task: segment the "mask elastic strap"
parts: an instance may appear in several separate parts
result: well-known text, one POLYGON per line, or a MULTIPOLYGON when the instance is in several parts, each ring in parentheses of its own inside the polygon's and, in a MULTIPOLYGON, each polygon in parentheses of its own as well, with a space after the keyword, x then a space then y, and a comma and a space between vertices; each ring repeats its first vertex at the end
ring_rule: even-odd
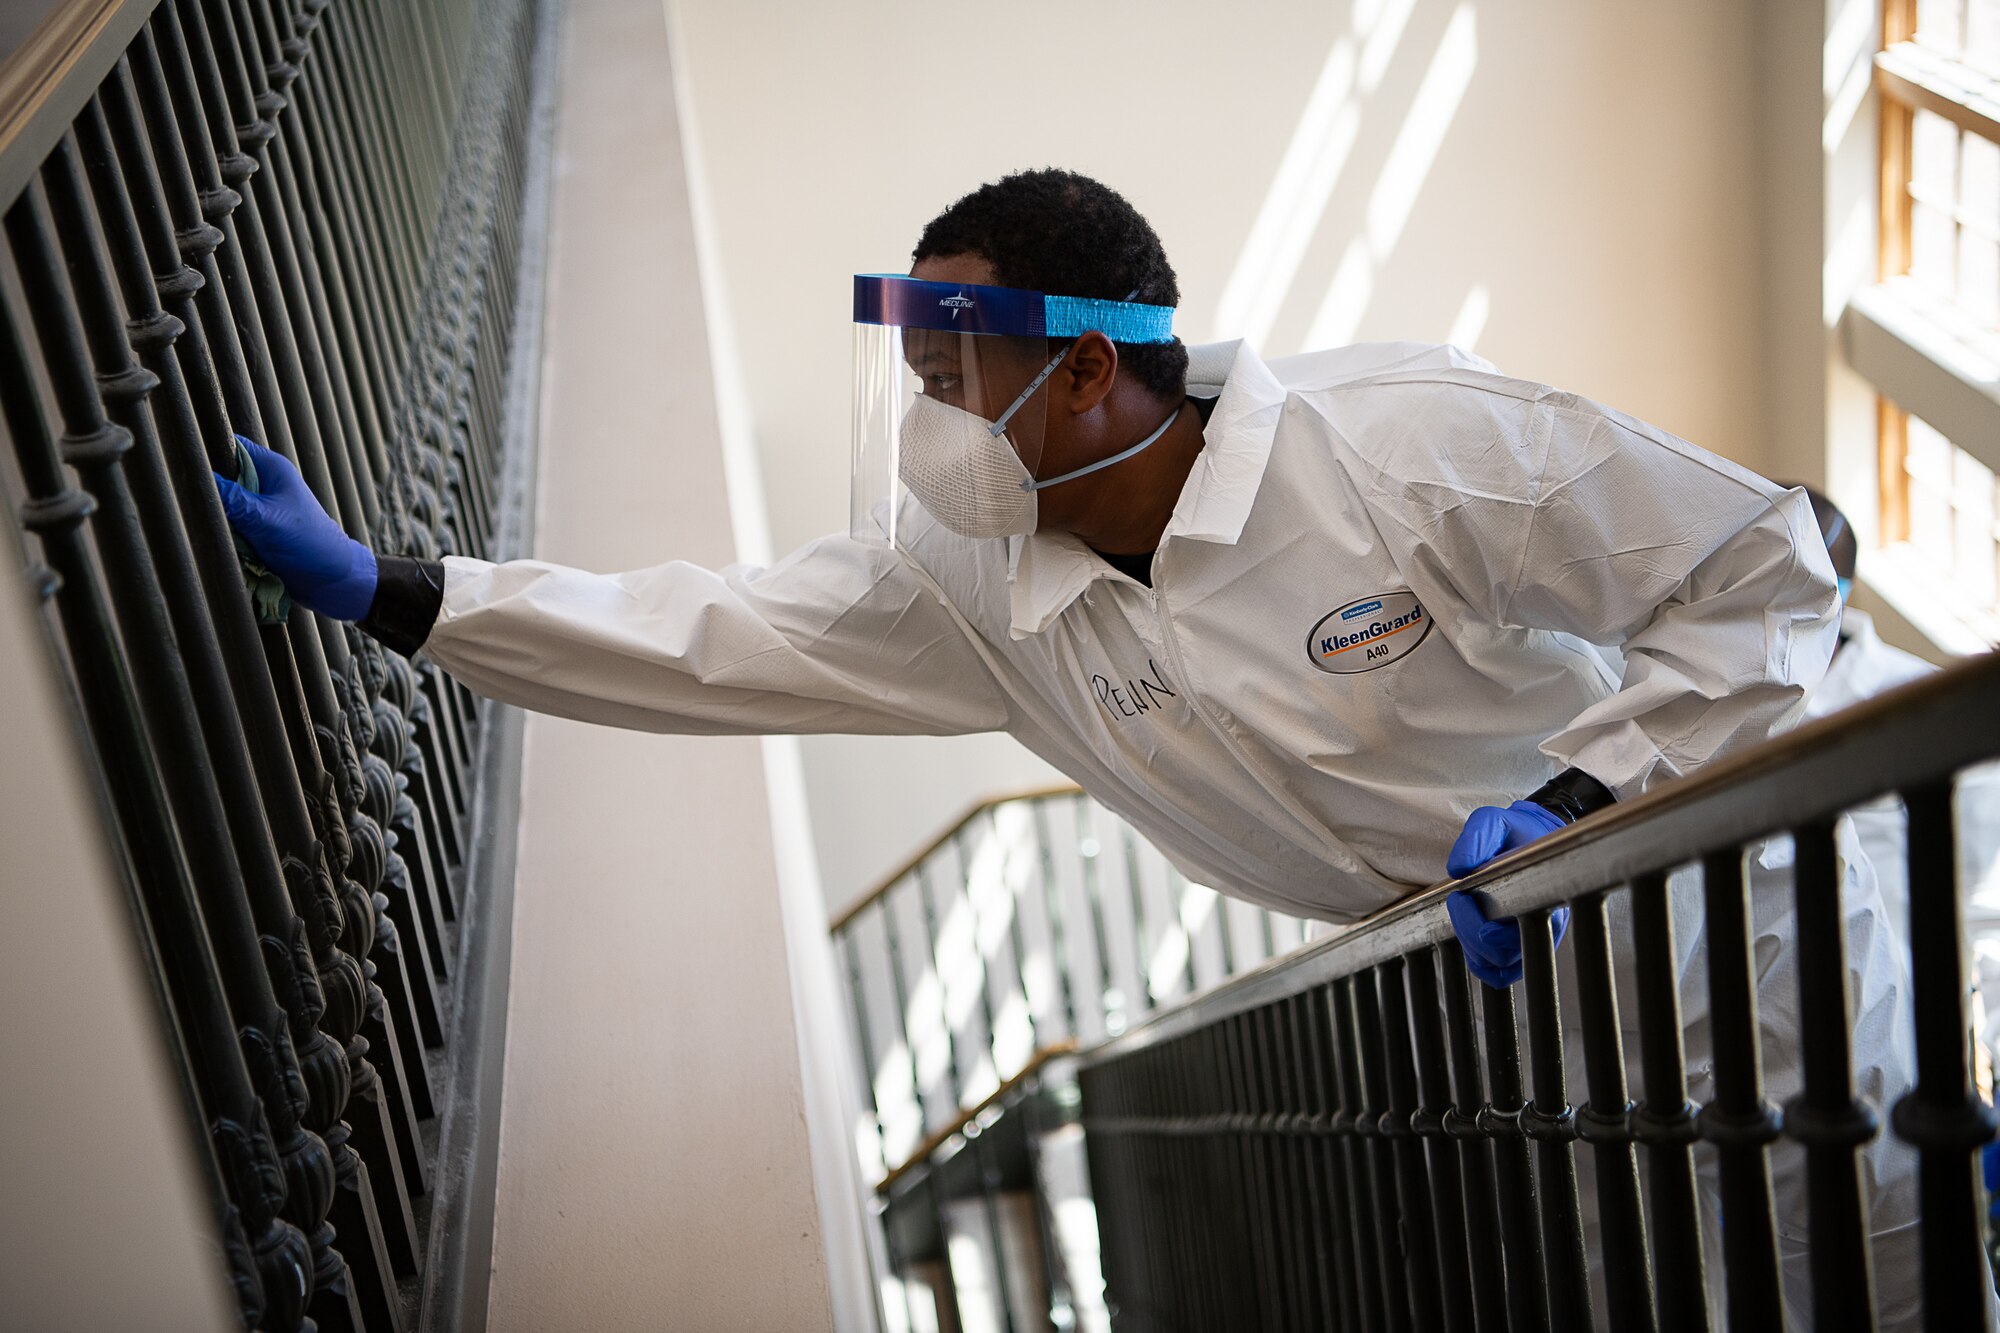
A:
POLYGON ((1046 381, 1067 355, 1069 348, 1067 344, 1043 369, 996 420, 988 425, 989 434, 996 439, 1003 434, 1007 423, 1011 418, 1046 381))
POLYGON ((1138 443, 1118 453, 1071 472, 1044 481, 1028 480, 1020 483, 1021 489, 1031 493, 1105 469, 1128 459, 1144 450, 1161 437, 1180 415, 1179 407, 1152 432, 1138 443))

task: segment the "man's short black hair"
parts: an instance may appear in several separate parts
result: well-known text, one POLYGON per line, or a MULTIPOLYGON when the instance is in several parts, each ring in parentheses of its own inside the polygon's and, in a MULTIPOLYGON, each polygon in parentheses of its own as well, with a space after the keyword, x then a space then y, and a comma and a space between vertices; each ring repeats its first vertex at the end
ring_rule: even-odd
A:
MULTIPOLYGON (((1176 276, 1152 227, 1123 196, 1094 179, 1069 171, 1051 168, 1019 172, 982 186, 953 203, 926 226, 912 255, 913 261, 976 254, 992 266, 999 284, 1049 294, 1177 306, 1180 300, 1176 276)), ((1120 367, 1161 398, 1176 401, 1184 395, 1188 355, 1178 337, 1172 343, 1151 345, 1118 343, 1120 367)))

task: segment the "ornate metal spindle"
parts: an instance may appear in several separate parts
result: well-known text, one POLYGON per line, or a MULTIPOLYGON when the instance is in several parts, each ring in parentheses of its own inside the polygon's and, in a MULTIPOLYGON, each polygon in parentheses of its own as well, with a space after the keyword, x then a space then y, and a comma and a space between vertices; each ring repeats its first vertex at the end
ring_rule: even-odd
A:
MULTIPOLYGON (((375 172, 379 165, 370 158, 352 114, 350 83, 335 51, 339 37, 327 13, 327 0, 304 0, 294 25, 297 36, 309 45, 319 77, 310 85, 323 116, 326 149, 324 165, 335 193, 344 201, 350 230, 357 247, 353 256, 376 323, 388 394, 383 408, 385 424, 392 432, 401 428, 394 416, 408 392, 413 332, 411 305, 417 281, 388 227, 386 208, 379 195, 375 172)), ((388 503, 399 496, 389 453, 378 460, 379 484, 388 489, 382 499, 395 515, 402 510, 388 503)), ((404 539, 392 526, 391 539, 404 539)))
MULTIPOLYGON (((1401 1197, 1380 1005, 1374 973, 1364 972, 1343 980, 1351 990, 1355 1058, 1366 1103, 1357 1109, 1357 1129, 1367 1132, 1373 1171, 1373 1187, 1388 1326, 1399 1331, 1414 1327, 1420 1305, 1427 1319, 1422 1328, 1434 1327, 1438 1315, 1434 1287, 1427 1293, 1413 1292, 1411 1283, 1429 1280, 1413 1262, 1413 1228, 1406 1225, 1410 1200, 1401 1197)), ((1402 1131, 1408 1133, 1406 1111, 1402 1131)))
MULTIPOLYGON (((289 394, 302 378, 310 401, 290 405, 294 422, 312 427, 295 432, 299 465, 330 511, 365 541, 371 500, 360 497, 349 462, 351 405, 340 393, 347 372, 321 340, 321 328, 331 328, 316 264, 301 261, 310 248, 294 237, 293 227, 304 225, 287 145, 276 123, 285 101, 263 85, 262 68, 254 56, 246 63, 229 4, 211 3, 205 24, 194 19, 191 5, 184 9, 195 46, 221 60, 221 70, 207 70, 210 101, 224 97, 236 122, 233 133, 260 169, 252 171, 254 206, 245 213, 253 273, 261 279, 266 315, 290 318, 291 329, 266 327, 282 385, 289 394)), ((424 1081, 414 1050, 406 1062, 383 1017, 389 1005, 370 996, 371 1040, 385 1048, 381 1066, 392 1105, 403 1112, 398 1138, 405 1178, 415 1191, 424 1188, 423 1161, 407 1089, 424 1081)), ((407 1008, 412 987, 401 968, 394 927, 383 933, 378 913, 370 912, 385 943, 386 978, 398 1008, 407 1008)), ((320 627, 337 692, 355 682, 342 634, 323 622, 320 627)), ((382 836, 365 814, 357 818, 354 799, 363 785, 350 780, 343 815, 358 837, 374 845, 382 836)), ((318 713, 329 734, 320 743, 339 752, 345 727, 332 724, 325 708, 318 713)), ((350 945, 367 965, 374 940, 360 937, 350 945)), ((358 700, 346 699, 335 710, 351 724, 358 700)), ((362 883, 361 894, 371 901, 378 885, 362 883)), ((414 1264, 414 1246, 399 1261, 414 1264)))
MULTIPOLYGON (((54 594, 69 658, 107 793, 127 846, 145 923, 160 954, 174 1014, 207 1118, 205 1129, 261 1281, 264 1326, 282 1329, 301 1328, 311 1290, 313 1255, 304 1233, 282 1218, 286 1178, 241 1050, 159 771, 134 699, 134 689, 81 526, 95 507, 90 496, 69 486, 38 404, 38 394, 8 301, 0 297, 0 406, 19 464, 27 498, 19 510, 22 526, 37 536, 47 563, 59 578, 54 594)), ((130 446, 122 431, 105 431, 67 443, 71 462, 85 462, 86 452, 115 454, 130 446)), ((8 215, 10 221, 31 205, 20 202, 8 215)))
POLYGON ((332 271, 324 209, 313 188, 310 154, 286 93, 301 72, 274 47, 262 49, 269 33, 258 28, 245 0, 235 0, 233 6, 214 7, 213 24, 232 73, 231 85, 248 92, 258 119, 239 123, 239 138, 252 123, 266 142, 259 155, 267 170, 257 174, 258 189, 277 196, 266 214, 282 225, 272 227, 284 278, 303 287, 303 302, 293 299, 287 307, 315 397, 315 412, 327 426, 327 465, 344 513, 355 523, 355 535, 372 540, 381 525, 363 419, 368 393, 355 391, 355 379, 365 373, 362 363, 348 361, 348 344, 338 331, 346 292, 332 271))
POLYGON ((1578 986, 1577 1008, 1581 1016, 1588 1100, 1575 1112, 1576 1133, 1593 1148, 1599 1220, 1602 1231, 1601 1269, 1611 1325, 1620 1329, 1649 1330, 1655 1328, 1652 1284, 1631 1119, 1633 1107, 1627 1092, 1616 988, 1612 970, 1605 890, 1579 896, 1573 907, 1578 986))
POLYGON ((1338 1318, 1341 1284, 1336 1256, 1338 1245, 1334 1228, 1336 1196, 1331 1190, 1326 1164, 1328 1142, 1326 1110, 1309 1043, 1310 1003, 1306 994, 1288 997, 1274 1007, 1279 1020, 1280 1042, 1276 1057, 1280 1077, 1287 1084, 1286 1095, 1292 1114, 1292 1132, 1295 1137, 1294 1162, 1303 1186, 1299 1191, 1305 1211, 1307 1243, 1312 1266, 1312 1304, 1309 1310, 1315 1324, 1323 1326, 1338 1318))
POLYGON ((1340 1133, 1349 1183, 1349 1228, 1356 1245, 1357 1275, 1365 1328, 1387 1328, 1401 1306, 1399 1285, 1400 1263, 1388 1250, 1393 1231, 1383 1225, 1390 1215, 1385 1211, 1372 1146, 1377 1121, 1363 1097, 1359 1050, 1353 1010, 1351 978, 1340 978, 1329 987, 1330 1045, 1338 1106, 1333 1122, 1340 1133))
MULTIPOLYGON (((1176 1267, 1190 1269, 1191 1317, 1210 1323, 1217 1322, 1236 1261, 1231 1251, 1232 1238, 1219 1237, 1206 1244, 1201 1213, 1226 1213, 1230 1193, 1219 1173, 1216 1138, 1207 1119, 1216 1112, 1200 1039, 1192 1035, 1175 1040, 1162 1059, 1162 1076, 1178 1089, 1176 1104, 1177 1122, 1163 1127, 1176 1146, 1170 1169, 1190 1185, 1179 1191, 1172 1213, 1176 1267)), ((1232 1239, 1240 1244, 1241 1230, 1232 1239)))
MULTIPOLYGON (((1422 948, 1407 956, 1410 1023, 1415 1045, 1415 1070, 1420 1099, 1411 1121, 1428 1154, 1431 1197, 1446 1328, 1471 1331, 1476 1325, 1474 1298, 1482 1275, 1475 1272, 1471 1285, 1455 1280, 1455 1275, 1472 1267, 1469 1244, 1492 1247, 1498 1235, 1473 1238, 1467 1225, 1459 1150, 1447 1139, 1446 1118, 1451 1109, 1451 1089, 1434 953, 1422 948)), ((1496 1277, 1498 1270, 1496 1249, 1492 1255, 1496 1277)))
POLYGON ((1917 1084, 1892 1109, 1892 1124, 1898 1136, 1920 1149, 1919 1183, 1924 1313, 1928 1328, 1984 1328, 1993 1280, 1980 1248, 1975 1153, 1995 1137, 1995 1112, 1975 1093, 1968 1064, 1966 985, 1962 939, 1963 889, 1959 882, 1951 780, 1906 790, 1909 903, 1917 1067, 1917 1084))
POLYGON ((1814 1328, 1822 1330, 1875 1328, 1873 1270, 1858 1151, 1879 1130, 1875 1114, 1855 1097, 1850 1040, 1852 1013, 1848 991, 1844 906, 1832 820, 1796 829, 1795 885, 1803 1089, 1785 1108, 1785 1132, 1805 1147, 1814 1328))
MULTIPOLYGON (((1477 1119, 1486 1103, 1470 1007, 1469 978, 1455 940, 1439 947, 1433 957, 1431 986, 1442 998, 1449 1065, 1451 1099, 1443 1114, 1443 1132, 1458 1145, 1463 1223, 1469 1250, 1472 1307, 1476 1325, 1483 1333, 1498 1333, 1509 1326, 1508 1280, 1503 1258, 1503 1249, 1521 1242, 1517 1237, 1503 1239, 1491 1147, 1477 1119)), ((1525 1237, 1539 1238, 1539 1222, 1531 1218, 1525 1226, 1525 1237)))
MULTIPOLYGON (((246 1059, 273 1125, 288 1181, 286 1215, 315 1241, 315 1269, 337 1300, 351 1300, 343 1263, 324 1224, 334 1188, 334 1165, 323 1140, 302 1127, 307 1095, 278 996, 303 993, 289 942, 302 930, 287 897, 283 871, 271 839, 232 688, 147 401, 162 383, 161 410, 191 437, 195 430, 170 347, 181 323, 161 311, 100 108, 94 99, 77 121, 77 133, 130 319, 130 338, 145 351, 148 368, 134 366, 117 296, 95 253, 99 232, 67 144, 59 145, 43 168, 51 209, 110 416, 138 445, 119 465, 109 459, 87 483, 107 504, 107 529, 113 513, 134 509, 159 590, 141 569, 122 582, 133 594, 120 609, 129 642, 178 644, 137 675, 153 725, 179 779, 170 787, 219 961, 244 1035, 246 1059)), ((59 306, 58 294, 45 291, 30 298, 59 306)), ((48 258, 45 241, 36 236, 37 265, 48 258)), ((120 518, 128 542, 135 536, 130 520, 120 518)))
POLYGON ((1522 913, 1520 919, 1528 1016, 1528 1041, 1535 1099, 1520 1113, 1523 1130, 1536 1142, 1551 1327, 1559 1333, 1580 1333, 1591 1326, 1590 1299, 1573 1145, 1576 1136, 1575 1113, 1568 1102, 1563 1057, 1562 1023, 1549 908, 1522 913))
POLYGON ((358 71, 348 19, 353 0, 339 0, 320 12, 320 28, 327 38, 322 52, 327 62, 332 106, 350 148, 350 159, 363 186, 369 214, 368 234, 390 259, 391 280, 385 290, 397 319, 397 359, 406 367, 414 347, 414 310, 420 290, 421 258, 411 250, 403 223, 400 198, 391 194, 387 178, 388 158, 379 123, 365 113, 363 102, 364 75, 358 71))
MULTIPOLYGON (((390 1266, 345 1116, 355 1076, 345 1047, 358 1011, 358 970, 331 944, 341 927, 322 848, 296 762, 317 782, 317 756, 294 749, 289 739, 310 726, 286 721, 269 655, 290 650, 282 629, 260 634, 251 622, 226 524, 215 496, 210 465, 233 464, 228 419, 242 404, 255 413, 256 402, 227 300, 216 280, 215 251, 224 234, 203 218, 151 32, 143 29, 132 49, 132 69, 147 109, 143 133, 130 89, 122 75, 105 83, 105 105, 124 147, 121 163, 162 294, 186 328, 173 347, 201 421, 199 438, 188 432, 185 416, 169 413, 164 424, 180 433, 168 455, 188 532, 196 536, 214 622, 221 635, 266 809, 284 861, 288 895, 304 926, 305 940, 291 934, 301 988, 285 1005, 310 1097, 307 1122, 333 1151, 337 1183, 332 1215, 344 1235, 355 1295, 371 1326, 395 1317, 390 1266), (146 135, 161 172, 146 170, 146 135), (216 455, 204 453, 203 442, 215 442, 216 455)), ((326 1271, 329 1233, 314 1238, 321 1260, 320 1291, 336 1291, 340 1274, 326 1271)), ((315 1305, 322 1326, 339 1327, 341 1314, 315 1305)), ((235 197, 217 183, 205 198, 235 197)), ((279 677, 296 673, 287 660, 279 677)))
MULTIPOLYGON (((1549 1287, 1541 1207, 1524 1120, 1528 1107, 1524 1097, 1516 1012, 1511 989, 1480 986, 1491 1101, 1476 1112, 1476 1125, 1493 1143, 1498 1212, 1505 1217, 1505 1248, 1509 1329, 1516 1332, 1548 1327, 1549 1287)), ((1456 977, 1461 988, 1470 987, 1461 949, 1454 940, 1442 946, 1447 978, 1456 977)))
POLYGON ((1257 1274, 1255 1289, 1258 1317, 1267 1323, 1276 1323, 1283 1281, 1278 1258, 1278 1243, 1273 1229, 1265 1165, 1257 1138, 1256 1109, 1245 1073, 1241 1016, 1232 1016, 1219 1024, 1217 1049, 1226 1112, 1237 1148, 1242 1204, 1250 1225, 1251 1255, 1257 1274))
MULTIPOLYGON (((270 0, 258 0, 258 25, 268 73, 291 99, 294 117, 301 130, 294 144, 300 167, 299 186, 322 266, 344 363, 359 383, 354 403, 362 418, 358 441, 364 446, 370 478, 365 489, 374 493, 379 512, 381 475, 388 465, 383 437, 395 388, 379 342, 381 328, 368 268, 363 265, 374 260, 372 246, 365 260, 356 244, 352 210, 341 169, 331 150, 316 86, 317 65, 308 61, 313 48, 293 32, 290 9, 281 1, 274 12, 270 0)), ((369 526, 381 536, 387 536, 386 520, 378 513, 369 526)), ((301 22, 308 31, 317 28, 317 19, 307 15, 301 22)))
POLYGON ((1635 878, 1631 891, 1640 1010, 1641 1052, 1645 1099, 1632 1118, 1633 1133, 1646 1148, 1659 1324, 1662 1329, 1700 1331, 1708 1329, 1707 1283, 1692 1148, 1698 1133, 1698 1110, 1687 1097, 1675 934, 1666 874, 1654 873, 1635 878))
MULTIPOLYGON (((211 49, 223 59, 239 145, 249 148, 261 169, 251 175, 285 310, 291 319, 299 373, 309 387, 312 411, 302 415, 320 425, 323 435, 299 435, 300 459, 310 480, 327 498, 339 497, 336 512, 366 541, 373 508, 372 487, 357 487, 354 471, 366 459, 349 460, 359 426, 332 331, 325 288, 306 244, 293 235, 306 221, 286 143, 276 121, 285 99, 264 84, 263 69, 254 55, 247 63, 228 5, 211 5, 208 24, 211 49)), ((357 917, 374 923, 373 935, 350 944, 372 979, 387 987, 381 1002, 369 993, 369 1038, 386 1052, 380 1067, 391 1105, 401 1112, 397 1140, 404 1179, 415 1192, 424 1189, 426 1172, 416 1120, 430 1109, 428 1079, 420 1057, 418 1008, 429 1017, 428 1027, 441 1038, 434 997, 415 998, 435 985, 418 964, 422 985, 410 978, 397 926, 414 929, 417 921, 401 891, 393 899, 377 891, 386 883, 393 891, 404 887, 400 875, 382 876, 393 854, 369 811, 356 812, 363 784, 348 777, 344 817, 356 847, 372 849, 362 862, 371 872, 356 881, 373 908, 357 917)), ((320 741, 339 754, 348 741, 338 731, 320 741)), ((358 701, 348 700, 342 710, 351 721, 358 701)), ((415 1265, 414 1244, 400 1262, 415 1265)), ((337 659, 343 650, 330 643, 330 656, 337 659)))
POLYGON ((961 1056, 956 1028, 952 1020, 948 978, 955 974, 945 966, 938 953, 939 929, 934 900, 928 885, 929 874, 926 866, 920 864, 914 875, 914 889, 924 933, 924 959, 934 981, 938 1002, 938 1019, 945 1044, 949 1111, 958 1106, 970 1105, 973 1100, 966 1081, 967 1065, 961 1056))
MULTIPOLYGON (((260 636, 274 683, 286 705, 286 733, 306 787, 314 825, 314 847, 293 895, 316 898, 321 906, 305 913, 327 1004, 321 1026, 346 1049, 353 1080, 341 1099, 369 1109, 348 1121, 359 1151, 371 1158, 369 1174, 343 1169, 336 1218, 351 1188, 370 1187, 405 1252, 415 1243, 382 1087, 358 1032, 368 1009, 368 981, 352 945, 373 938, 373 904, 344 876, 350 847, 315 727, 331 732, 339 725, 321 642, 312 617, 298 616, 286 628, 268 627, 260 636)), ((172 109, 153 126, 157 151, 179 155, 183 148, 160 149, 157 141, 176 126, 185 137, 186 162, 201 189, 204 214, 224 232, 224 243, 212 253, 220 260, 223 283, 207 293, 214 308, 210 329, 224 328, 224 384, 239 386, 230 410, 251 412, 246 424, 282 451, 292 448, 285 396, 280 394, 262 329, 283 330, 284 320, 259 307, 251 269, 268 280, 268 263, 249 266, 237 239, 258 236, 254 209, 243 211, 244 229, 234 229, 241 196, 222 182, 246 177, 256 164, 236 150, 228 116, 215 95, 214 117, 223 150, 219 155, 207 135, 211 117, 198 90, 193 61, 174 5, 161 5, 152 24, 172 109)), ((386 1272, 380 1284, 368 1278, 361 1299, 372 1323, 395 1318, 386 1272)), ((383 1231, 375 1219, 364 1216, 340 1220, 341 1229, 373 1237, 383 1231)), ((336 1163, 349 1163, 336 1143, 336 1163)), ((202 64, 213 63, 203 46, 202 64)))
MULTIPOLYGON (((402 1089, 407 1086, 391 1028, 379 1020, 383 1005, 367 965, 379 919, 370 892, 348 877, 350 811, 342 808, 343 789, 333 776, 339 757, 331 748, 345 727, 330 675, 346 666, 341 638, 309 616, 294 616, 287 637, 291 652, 272 660, 274 671, 291 666, 314 730, 291 733, 304 772, 319 770, 319 783, 308 792, 317 807, 320 834, 339 904, 340 942, 357 973, 353 1013, 342 1012, 333 1034, 345 1040, 356 1075, 352 1097, 380 1104, 382 1114, 353 1121, 358 1147, 368 1163, 384 1238, 397 1272, 413 1272, 419 1248, 398 1139, 416 1136, 402 1089), (360 1062, 375 1042, 391 1078, 386 1087, 375 1064, 360 1062)), ((243 324, 244 343, 267 427, 281 415, 290 429, 265 442, 298 462, 326 505, 334 505, 322 467, 324 450, 286 310, 287 304, 258 201, 239 196, 240 206, 227 216, 236 229, 222 249, 223 283, 232 305, 245 302, 259 320, 243 324)), ((215 146, 215 170, 227 187, 239 186, 258 171, 258 161, 241 151, 206 22, 193 0, 163 4, 154 17, 190 160, 200 175, 205 148, 215 146)), ((322 974, 334 962, 321 959, 322 974)))
POLYGON ((1228 1221, 1226 1232, 1232 1242, 1225 1265, 1229 1278, 1226 1301, 1246 1317, 1254 1317, 1262 1299, 1264 1254, 1260 1249, 1252 1207, 1249 1176, 1245 1168, 1246 1153, 1235 1108, 1224 1027, 1218 1023, 1192 1037, 1204 1081, 1204 1105, 1208 1108, 1206 1140, 1209 1148, 1209 1177, 1217 1186, 1228 1221))
POLYGON ((1768 1146, 1781 1135, 1780 1113, 1764 1096, 1759 1046, 1755 963, 1751 948, 1751 912, 1740 847, 1708 856, 1703 863, 1704 905, 1714 1063, 1715 1098, 1698 1115, 1702 1137, 1716 1146, 1722 1211, 1733 1220, 1722 1232, 1728 1326, 1735 1333, 1781 1327, 1784 1310, 1768 1146))
POLYGON ((405 219, 414 253, 427 259, 433 253, 436 225, 435 203, 444 174, 433 157, 420 120, 411 125, 412 132, 404 132, 398 111, 411 100, 401 92, 406 83, 406 48, 383 35, 380 8, 374 0, 358 0, 345 12, 351 18, 363 57, 363 89, 381 129, 392 175, 396 178, 406 204, 405 219))
POLYGON ((1351 1139, 1351 1125, 1342 1126, 1339 1117, 1339 1097, 1333 1066, 1330 993, 1324 988, 1298 995, 1298 1058, 1303 1071, 1310 1122, 1311 1144, 1318 1174, 1324 1182, 1323 1211, 1327 1233, 1333 1289, 1328 1321, 1342 1327, 1357 1325, 1361 1317, 1358 1258, 1351 1222, 1354 1184, 1347 1168, 1346 1151, 1351 1139))
POLYGON ((1309 1259, 1306 1250, 1306 1232, 1299 1219, 1302 1200, 1296 1186, 1299 1174, 1292 1160, 1291 1107, 1280 1071, 1279 1052, 1273 1029, 1276 1014, 1268 1004, 1244 1014, 1246 1073, 1258 1122, 1255 1144, 1265 1159, 1273 1229, 1275 1234, 1288 1324, 1295 1326, 1310 1323, 1309 1259))
POLYGON ((1405 994, 1403 960, 1396 957, 1374 968, 1374 989, 1380 1005, 1380 1022, 1368 1022, 1364 1035, 1372 1064, 1379 1051, 1388 1101, 1380 1126, 1393 1145, 1414 1324, 1419 1331, 1444 1328, 1445 1304, 1441 1298, 1435 1223, 1432 1216, 1423 1145, 1412 1122, 1418 1107, 1418 1090, 1411 1052, 1411 1026, 1405 994))
POLYGON ((910 1004, 907 985, 904 977, 901 945, 891 906, 893 894, 884 894, 873 909, 883 922, 888 963, 898 1034, 908 1067, 909 1084, 916 1107, 920 1140, 929 1128, 929 1111, 925 1102, 925 1092, 915 1044, 910 1029, 910 1004))

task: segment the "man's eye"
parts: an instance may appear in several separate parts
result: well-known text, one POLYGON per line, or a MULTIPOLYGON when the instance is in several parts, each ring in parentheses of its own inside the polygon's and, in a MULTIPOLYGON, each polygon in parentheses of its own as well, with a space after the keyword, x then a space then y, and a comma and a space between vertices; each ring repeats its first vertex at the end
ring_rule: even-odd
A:
POLYGON ((953 374, 933 374, 925 378, 931 392, 937 394, 948 394, 956 391, 961 383, 960 376, 953 374))

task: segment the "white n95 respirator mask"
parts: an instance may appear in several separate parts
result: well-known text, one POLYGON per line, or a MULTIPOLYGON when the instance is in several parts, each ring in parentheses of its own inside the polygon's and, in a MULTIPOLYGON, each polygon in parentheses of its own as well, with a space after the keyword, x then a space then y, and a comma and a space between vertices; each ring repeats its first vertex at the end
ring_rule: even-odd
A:
POLYGON ((1047 395, 1040 392, 1080 334, 1098 330, 1117 343, 1171 342, 1172 308, 1096 299, 1049 296, 1021 289, 930 282, 898 276, 866 275, 855 278, 856 343, 851 531, 858 540, 899 545, 915 504, 952 532, 978 540, 1034 533, 1038 518, 1037 491, 1126 459, 1159 438, 1174 415, 1138 445, 1065 475, 1036 481, 1045 436, 1047 395), (1051 359, 1052 339, 1064 345, 1051 359))
POLYGON ((971 412, 921 394, 915 397, 902 421, 898 468, 901 481, 933 517, 950 530, 972 538, 993 538, 1033 533, 1038 509, 1032 477, 1003 430, 971 412))

